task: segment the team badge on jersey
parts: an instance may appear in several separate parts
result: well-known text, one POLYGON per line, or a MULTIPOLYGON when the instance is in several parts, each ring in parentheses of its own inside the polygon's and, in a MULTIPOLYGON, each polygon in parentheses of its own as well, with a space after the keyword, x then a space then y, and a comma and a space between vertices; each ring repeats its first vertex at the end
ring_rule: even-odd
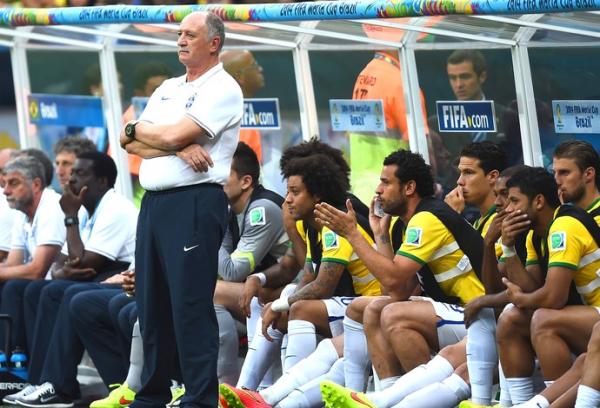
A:
POLYGON ((422 236, 422 232, 423 232, 422 228, 415 227, 411 227, 406 230, 406 233, 404 242, 406 245, 415 246, 420 246, 421 244, 422 236))
POLYGON ((259 207, 252 209, 250 212, 250 222, 251 226, 261 225, 265 225, 266 223, 265 208, 263 207, 259 207))
POLYGON ((193 95, 189 97, 186 103, 185 108, 186 110, 190 108, 193 104, 195 100, 196 96, 195 92, 193 95))
POLYGON ((323 236, 323 241, 325 250, 334 249, 339 248, 338 235, 332 231, 327 231, 323 236))
POLYGON ((550 237, 550 250, 553 251, 558 251, 565 250, 566 248, 566 232, 562 231, 563 232, 554 232, 550 237))

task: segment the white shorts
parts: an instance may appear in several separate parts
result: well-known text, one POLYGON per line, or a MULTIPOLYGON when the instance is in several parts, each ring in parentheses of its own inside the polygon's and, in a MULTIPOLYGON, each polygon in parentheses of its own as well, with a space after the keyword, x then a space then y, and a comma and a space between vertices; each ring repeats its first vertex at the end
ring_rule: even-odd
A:
POLYGON ((343 321, 347 307, 356 297, 342 297, 338 296, 327 299, 322 300, 325 304, 327 309, 329 322, 329 326, 333 337, 335 337, 343 333, 343 321))
POLYGON ((449 345, 455 344, 462 340, 467 334, 467 330, 464 321, 464 310, 461 306, 453 304, 449 304, 435 301, 431 298, 416 296, 411 296, 409 300, 414 300, 429 301, 433 306, 436 316, 441 319, 437 323, 438 342, 441 349, 449 345))

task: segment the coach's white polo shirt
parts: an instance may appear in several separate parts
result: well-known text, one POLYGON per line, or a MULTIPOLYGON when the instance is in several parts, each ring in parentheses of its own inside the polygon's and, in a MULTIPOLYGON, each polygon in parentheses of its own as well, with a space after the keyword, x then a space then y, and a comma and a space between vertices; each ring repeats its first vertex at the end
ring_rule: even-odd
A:
MULTIPOLYGON (((135 240, 138 211, 133 203, 111 189, 104 194, 91 217, 82 205, 78 213, 80 237, 86 251, 90 251, 103 256, 112 261, 133 262, 135 249, 135 240)), ((68 256, 68 245, 66 241, 61 252, 68 256)))
POLYGON ((223 185, 229 176, 232 157, 237 147, 240 125, 243 112, 243 97, 239 85, 223 68, 220 63, 192 82, 186 82, 186 75, 167 80, 153 93, 140 119, 157 124, 174 124, 186 116, 195 122, 208 133, 211 139, 204 145, 215 165, 206 172, 197 173, 181 159, 174 155, 143 160, 140 168, 139 181, 146 190, 163 190, 175 187, 204 183, 217 183, 223 185))
POLYGON ((0 250, 8 252, 11 247, 11 235, 13 223, 18 214, 16 210, 10 208, 7 201, 2 189, 0 187, 0 250))
POLYGON ((43 192, 32 221, 23 212, 19 211, 13 224, 11 249, 16 249, 23 250, 24 254, 23 264, 31 262, 37 246, 45 245, 52 245, 61 246, 65 243, 66 231, 64 224, 64 214, 59 203, 60 195, 50 188, 46 188, 43 192))

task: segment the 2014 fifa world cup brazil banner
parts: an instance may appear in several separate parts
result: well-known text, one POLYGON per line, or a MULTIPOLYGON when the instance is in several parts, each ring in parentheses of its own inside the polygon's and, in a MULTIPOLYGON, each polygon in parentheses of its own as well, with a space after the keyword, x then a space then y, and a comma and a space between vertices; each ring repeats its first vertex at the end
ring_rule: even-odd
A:
POLYGON ((392 18, 456 14, 491 15, 544 13, 600 10, 600 0, 372 0, 368 1, 326 1, 291 3, 225 5, 221 4, 174 6, 116 6, 28 9, 0 8, 0 26, 55 25, 87 25, 117 23, 171 23, 180 22, 185 16, 194 11, 213 11, 225 21, 250 22, 264 22, 318 20, 392 18))

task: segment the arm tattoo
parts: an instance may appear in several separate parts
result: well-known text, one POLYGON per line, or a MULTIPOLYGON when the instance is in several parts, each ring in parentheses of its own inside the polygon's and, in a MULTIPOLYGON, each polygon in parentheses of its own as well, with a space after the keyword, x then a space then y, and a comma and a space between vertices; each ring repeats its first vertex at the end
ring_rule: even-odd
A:
POLYGON ((335 289, 344 270, 344 266, 336 263, 325 262, 321 264, 316 279, 300 289, 289 298, 289 302, 292 303, 299 300, 324 299, 329 298, 334 293, 335 289))
POLYGON ((385 233, 381 235, 380 234, 379 240, 383 243, 387 244, 390 243, 389 235, 385 233))

